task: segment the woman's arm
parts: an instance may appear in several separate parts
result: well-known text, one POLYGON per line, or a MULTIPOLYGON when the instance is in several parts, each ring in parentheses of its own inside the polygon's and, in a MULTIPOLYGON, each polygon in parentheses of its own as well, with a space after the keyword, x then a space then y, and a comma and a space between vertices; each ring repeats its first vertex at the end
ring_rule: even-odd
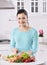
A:
POLYGON ((33 42, 32 46, 31 51, 33 54, 36 53, 38 48, 37 49, 38 45, 38 34, 36 30, 33 37, 33 42))
POLYGON ((30 54, 33 54, 37 52, 38 42, 38 34, 36 30, 33 37, 33 42, 32 46, 28 52, 26 53, 30 54))
POLYGON ((14 54, 18 53, 18 50, 15 48, 16 44, 14 37, 14 30, 11 34, 10 46, 12 51, 14 54))

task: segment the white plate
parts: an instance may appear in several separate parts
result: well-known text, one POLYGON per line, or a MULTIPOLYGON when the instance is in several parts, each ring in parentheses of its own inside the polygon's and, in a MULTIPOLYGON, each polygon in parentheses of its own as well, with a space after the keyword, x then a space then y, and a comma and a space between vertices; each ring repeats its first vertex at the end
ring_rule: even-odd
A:
POLYGON ((35 62, 23 63, 11 63, 8 61, 6 61, 1 58, 0 60, 1 64, 0 65, 45 65, 45 61, 41 58, 36 58, 36 61, 35 62))
MULTIPOLYGON (((8 63, 10 62, 3 60, 1 57, 0 62, 1 64, 0 65, 46 65, 43 63, 45 63, 44 59, 41 57, 36 56, 36 61, 35 62, 23 63, 8 63)), ((13 53, 10 51, 2 51, 2 54, 5 55, 11 55, 13 53)))

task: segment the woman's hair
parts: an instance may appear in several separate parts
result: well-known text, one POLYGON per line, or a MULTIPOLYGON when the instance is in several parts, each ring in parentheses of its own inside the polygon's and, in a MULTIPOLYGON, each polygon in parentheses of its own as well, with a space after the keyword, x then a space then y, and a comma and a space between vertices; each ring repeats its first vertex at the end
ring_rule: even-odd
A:
POLYGON ((17 15, 23 13, 28 17, 27 11, 24 9, 20 9, 19 11, 18 9, 17 15))

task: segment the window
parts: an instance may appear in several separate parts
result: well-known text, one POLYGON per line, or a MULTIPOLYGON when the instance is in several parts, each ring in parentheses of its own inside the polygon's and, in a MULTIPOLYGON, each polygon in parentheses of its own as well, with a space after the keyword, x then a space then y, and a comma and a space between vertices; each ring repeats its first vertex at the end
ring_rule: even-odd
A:
POLYGON ((38 2, 35 2, 35 12, 38 12, 38 2))
POLYGON ((24 2, 21 2, 21 6, 24 6, 24 2))
POLYGON ((31 12, 38 12, 38 0, 31 0, 31 12))
POLYGON ((21 7, 17 7, 17 12, 20 8, 21 7))
POLYGON ((46 0, 43 0, 43 12, 46 12, 46 0))
POLYGON ((38 2, 35 2, 35 6, 38 6, 38 2))
POLYGON ((17 6, 20 6, 20 2, 17 2, 17 6))
POLYGON ((34 12, 34 7, 31 7, 31 12, 34 12))
POLYGON ((31 12, 34 12, 34 2, 31 2, 31 12))
POLYGON ((31 0, 31 11, 33 14, 34 10, 34 0, 31 0))
POLYGON ((31 2, 31 6, 34 6, 34 2, 31 2))
POLYGON ((21 8, 24 9, 24 2, 21 2, 21 8))
POLYGON ((17 12, 20 8, 20 2, 18 0, 17 5, 17 12))
POLYGON ((38 12, 38 7, 35 7, 35 12, 38 12))
POLYGON ((24 0, 17 0, 17 11, 22 8, 23 10, 24 6, 24 0))

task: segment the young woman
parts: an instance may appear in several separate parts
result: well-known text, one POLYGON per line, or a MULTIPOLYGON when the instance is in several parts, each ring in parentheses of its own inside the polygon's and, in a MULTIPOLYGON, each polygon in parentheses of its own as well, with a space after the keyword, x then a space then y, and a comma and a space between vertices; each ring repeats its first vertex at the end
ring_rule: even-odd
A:
POLYGON ((27 11, 23 9, 20 9, 17 13, 18 24, 19 26, 12 31, 11 40, 10 44, 13 52, 14 53, 22 52, 20 53, 24 52, 27 52, 29 54, 35 54, 37 50, 38 42, 38 36, 37 31, 33 28, 29 26, 28 17, 27 11))

